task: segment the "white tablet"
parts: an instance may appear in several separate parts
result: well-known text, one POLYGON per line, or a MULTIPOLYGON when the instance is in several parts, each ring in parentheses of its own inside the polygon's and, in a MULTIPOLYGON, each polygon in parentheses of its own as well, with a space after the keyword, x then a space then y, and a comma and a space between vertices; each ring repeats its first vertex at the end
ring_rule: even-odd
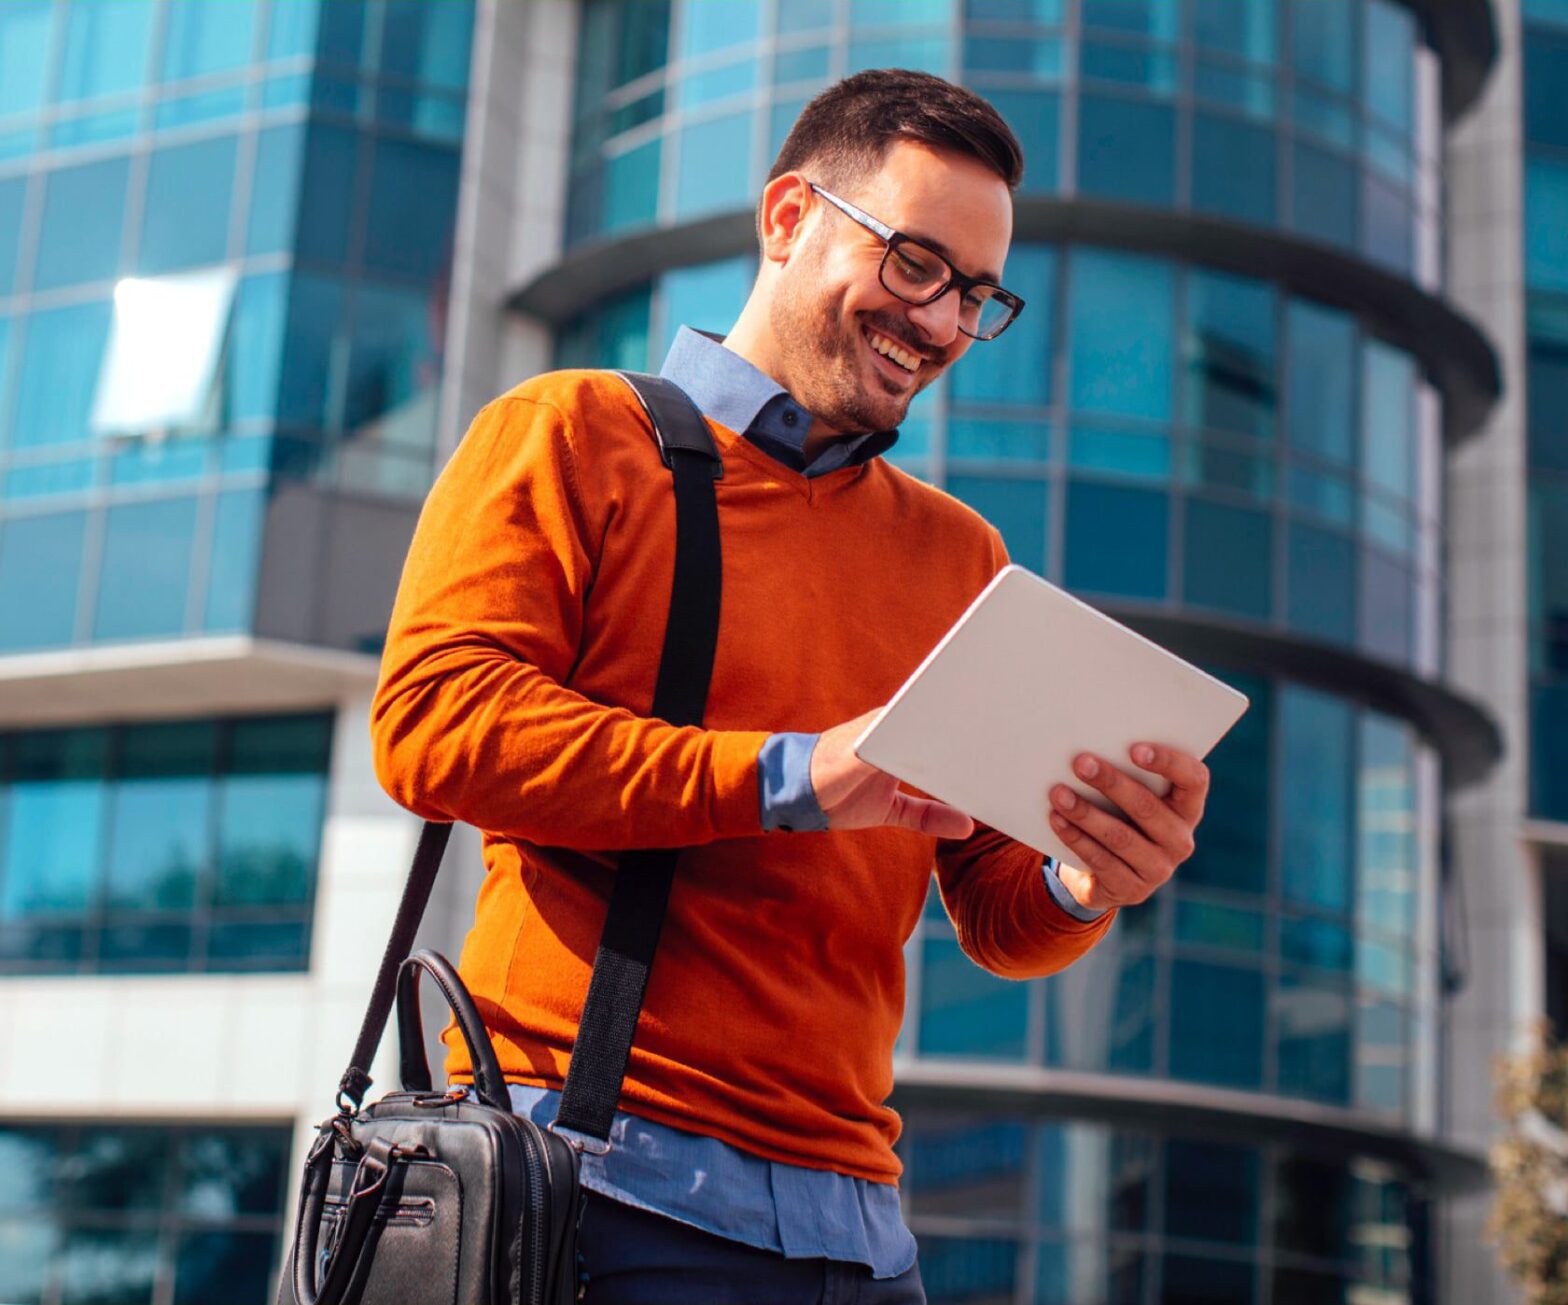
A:
POLYGON ((1072 864, 1075 855, 1051 830, 1049 789, 1061 781, 1098 806, 1120 816, 1119 808, 1073 773, 1072 758, 1089 750, 1141 779, 1162 797, 1170 788, 1166 778, 1135 766, 1128 750, 1137 741, 1165 744, 1203 758, 1250 706, 1247 696, 1023 568, 1012 564, 998 573, 854 745, 858 757, 1021 842, 1072 864))

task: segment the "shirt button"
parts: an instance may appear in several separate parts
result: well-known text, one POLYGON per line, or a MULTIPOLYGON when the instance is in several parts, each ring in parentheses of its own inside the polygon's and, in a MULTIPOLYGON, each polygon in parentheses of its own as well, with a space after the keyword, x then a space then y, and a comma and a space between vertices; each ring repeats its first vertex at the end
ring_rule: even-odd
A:
POLYGON ((785 409, 783 416, 784 425, 793 426, 797 423, 797 413, 792 409, 785 409))

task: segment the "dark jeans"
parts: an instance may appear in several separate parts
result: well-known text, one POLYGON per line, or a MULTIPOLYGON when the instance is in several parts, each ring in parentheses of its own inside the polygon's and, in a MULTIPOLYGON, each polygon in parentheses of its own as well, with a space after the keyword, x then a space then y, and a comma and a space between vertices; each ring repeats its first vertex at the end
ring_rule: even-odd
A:
POLYGON ((926 1305, 918 1264, 895 1279, 875 1280, 866 1266, 824 1259, 788 1259, 589 1192, 579 1240, 588 1278, 586 1305, 926 1305))

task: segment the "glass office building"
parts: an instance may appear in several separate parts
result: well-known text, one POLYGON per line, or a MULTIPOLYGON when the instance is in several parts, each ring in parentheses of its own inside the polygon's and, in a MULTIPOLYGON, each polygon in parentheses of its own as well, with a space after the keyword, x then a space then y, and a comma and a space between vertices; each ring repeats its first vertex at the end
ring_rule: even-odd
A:
MULTIPOLYGON (((896 1067, 905 1199, 932 1302, 1461 1303, 1508 1297, 1477 1231, 1485 1195, 1486 1061, 1537 1010, 1568 1020, 1568 826, 1564 596, 1568 276, 1568 4, 1551 0, 947 0, 10 0, 0 7, 0 1154, 37 1177, 0 1197, 0 1300, 262 1300, 275 1267, 288 1175, 342 1068, 418 826, 375 786, 365 724, 381 635, 420 499, 474 411, 493 394, 550 365, 657 366, 679 324, 727 330, 756 274, 753 204, 780 141, 814 92, 863 67, 922 67, 978 89, 1010 120, 1027 153, 1006 277, 1030 310, 916 400, 889 459, 980 509, 1019 561, 1245 690, 1254 707, 1209 758, 1215 781, 1196 856, 1077 966, 1047 981, 996 980, 965 959, 935 895, 906 949, 909 1003, 896 1067), (65 1021, 84 1030, 57 1075, 39 1061, 65 1021)), ((477 840, 459 831, 427 932, 454 953, 470 918, 477 840)))

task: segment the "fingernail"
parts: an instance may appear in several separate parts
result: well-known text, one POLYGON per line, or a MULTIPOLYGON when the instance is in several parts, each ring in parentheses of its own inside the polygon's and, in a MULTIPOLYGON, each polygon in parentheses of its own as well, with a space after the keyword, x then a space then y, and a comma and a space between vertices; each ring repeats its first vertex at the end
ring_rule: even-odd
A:
POLYGON ((1071 810, 1076 806, 1078 799, 1071 789, 1063 788, 1056 793, 1055 797, 1059 806, 1066 810, 1071 810))
POLYGON ((1086 757, 1079 760, 1077 764, 1077 772, 1086 779, 1092 779, 1098 774, 1099 768, 1097 761, 1091 757, 1086 757))
POLYGON ((1138 745, 1134 750, 1134 760, 1140 764, 1147 764, 1153 760, 1154 753, 1152 748, 1147 745, 1138 745))

